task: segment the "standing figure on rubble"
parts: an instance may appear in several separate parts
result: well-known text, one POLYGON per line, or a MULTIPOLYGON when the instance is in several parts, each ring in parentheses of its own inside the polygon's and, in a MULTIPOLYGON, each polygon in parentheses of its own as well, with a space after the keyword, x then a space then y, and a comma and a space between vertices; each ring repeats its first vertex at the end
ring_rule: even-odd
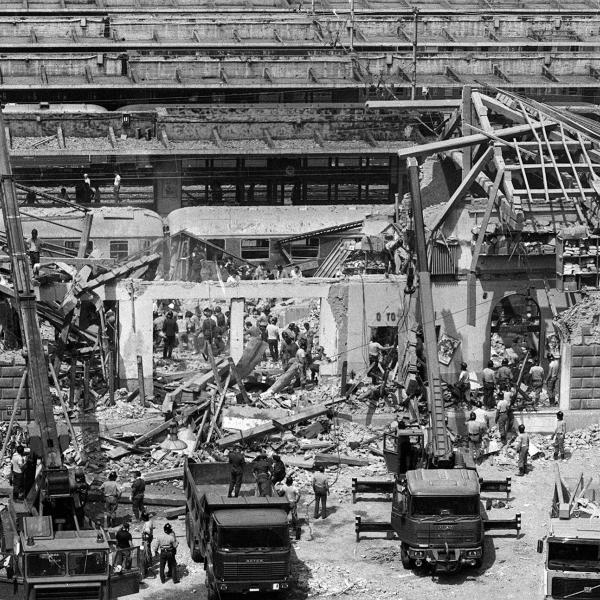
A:
POLYGON ((565 459, 565 450, 564 445, 566 434, 566 424, 564 420, 564 415, 562 411, 558 411, 556 414, 557 420, 553 438, 554 453, 553 457, 555 461, 560 457, 561 459, 565 459))
POLYGON ((487 430, 485 425, 482 421, 477 421, 475 412, 471 412, 467 424, 467 428, 469 443, 469 448, 475 460, 479 459, 481 455, 483 437, 487 430))
POLYGON ((279 345, 280 331, 277 325, 277 317, 272 316, 274 317, 270 317, 269 322, 266 329, 267 337, 267 341, 272 361, 277 362, 279 359, 279 345))
POLYGON ((272 496, 272 483, 271 479, 272 467, 265 450, 262 450, 260 454, 253 461, 253 473, 257 484, 258 494, 260 496, 268 497, 272 496))
POLYGON ((484 407, 489 410, 494 408, 494 396, 496 384, 496 374, 493 367, 494 367, 493 363, 490 359, 487 364, 487 367, 483 369, 482 375, 483 391, 483 399, 484 407))
POLYGON ((24 482, 25 474, 24 476, 26 462, 24 448, 22 445, 18 445, 11 459, 11 476, 13 491, 13 500, 22 500, 24 496, 24 482))
POLYGON ((116 519, 116 514, 118 506, 118 503, 122 493, 121 487, 117 483, 117 476, 116 472, 111 472, 109 475, 108 480, 101 485, 101 490, 104 494, 105 508, 105 526, 106 528, 114 526, 116 519))
POLYGON ((33 229, 31 233, 31 237, 28 243, 28 252, 32 269, 35 271, 36 265, 39 265, 42 246, 42 242, 38 236, 38 232, 37 229, 33 229))
POLYGON ((525 431, 525 427, 522 423, 518 428, 519 433, 515 441, 514 447, 518 454, 518 466, 519 470, 518 475, 523 477, 527 472, 527 459, 529 448, 529 435, 525 431))
POLYGON ((376 337, 374 335, 368 345, 369 365, 368 372, 371 378, 373 385, 377 385, 377 381, 379 377, 379 367, 382 357, 382 353, 393 348, 393 346, 385 347, 376 341, 376 337))
POLYGON ((459 402, 465 402, 470 408, 471 404, 471 389, 468 368, 467 363, 461 361, 461 369, 458 380, 457 384, 457 388, 459 393, 459 402))
POLYGON ((496 419, 495 419, 500 435, 501 441, 504 445, 507 440, 507 436, 509 429, 509 412, 511 408, 511 404, 512 394, 509 392, 501 392, 500 399, 497 404, 496 411, 496 419))
POLYGON ((229 464, 231 465, 230 478, 230 484, 228 493, 228 497, 238 497, 240 492, 241 487, 243 480, 243 475, 245 462, 245 458, 240 446, 236 444, 229 453, 229 464))
POLYGON ((508 365, 509 363, 508 359, 504 358, 501 363, 500 367, 496 373, 496 382, 499 387, 500 391, 509 390, 512 386, 512 382, 513 376, 512 371, 508 365))
POLYGON ((560 363, 558 358, 549 354, 547 357, 549 361, 548 372, 546 382, 548 396, 550 405, 555 405, 558 388, 558 383, 560 372, 560 363))
POLYGON ((162 332, 164 336, 163 349, 163 359, 171 359, 173 350, 175 346, 175 341, 177 336, 178 326, 171 310, 167 314, 162 327, 162 332))
POLYGON ((273 485, 277 485, 285 480, 286 476, 286 468, 280 456, 276 454, 273 455, 272 480, 273 485))
POLYGON ((163 529, 163 533, 158 534, 154 543, 155 547, 155 551, 160 557, 159 573, 161 582, 165 583, 167 577, 172 576, 173 583, 177 584, 179 582, 178 578, 176 558, 175 559, 176 550, 178 546, 178 542, 170 524, 166 523, 163 529), (165 575, 165 566, 167 566, 167 572, 165 575))
POLYGON ((329 491, 329 484, 322 465, 316 467, 317 472, 313 475, 312 484, 314 495, 315 508, 314 509, 314 518, 318 519, 320 515, 324 520, 327 515, 327 498, 329 491))
POLYGON ((541 361, 539 361, 531 367, 529 373, 529 381, 533 391, 534 399, 536 403, 540 401, 540 395, 543 389, 544 375, 544 371, 541 365, 541 361))
POLYGON ((145 512, 144 503, 145 488, 146 484, 139 470, 135 470, 133 474, 135 478, 131 486, 131 496, 133 513, 135 518, 139 521, 141 520, 141 515, 145 512))

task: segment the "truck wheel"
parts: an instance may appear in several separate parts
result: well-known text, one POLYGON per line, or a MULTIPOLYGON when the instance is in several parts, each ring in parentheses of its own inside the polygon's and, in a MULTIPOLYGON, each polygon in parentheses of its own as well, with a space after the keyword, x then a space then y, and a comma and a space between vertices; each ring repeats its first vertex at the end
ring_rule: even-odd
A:
POLYGON ((186 533, 187 543, 190 550, 191 557, 194 562, 203 562, 203 557, 198 544, 196 542, 195 544, 190 514, 189 511, 186 515, 186 533))
POLYGON ((193 543, 190 550, 192 560, 198 563, 203 561, 203 557, 201 551, 196 543, 193 543))
POLYGON ((401 548, 401 560, 403 567, 407 570, 411 570, 413 567, 413 562, 410 558, 406 549, 404 545, 402 545, 401 548))
POLYGON ((482 545, 482 554, 480 558, 476 559, 474 566, 474 568, 479 569, 483 566, 484 559, 485 557, 484 548, 482 545))

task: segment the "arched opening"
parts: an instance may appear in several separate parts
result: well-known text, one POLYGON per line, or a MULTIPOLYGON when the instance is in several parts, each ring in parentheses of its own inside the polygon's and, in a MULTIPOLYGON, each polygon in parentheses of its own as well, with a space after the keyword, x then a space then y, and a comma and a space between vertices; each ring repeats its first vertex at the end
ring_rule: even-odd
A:
POLYGON ((503 297, 497 304, 492 312, 490 328, 490 358, 496 367, 500 366, 503 359, 508 359, 509 365, 516 370, 515 377, 518 375, 518 371, 528 351, 530 352, 529 358, 537 356, 540 350, 541 328, 540 308, 534 298, 529 294, 514 293, 503 297))

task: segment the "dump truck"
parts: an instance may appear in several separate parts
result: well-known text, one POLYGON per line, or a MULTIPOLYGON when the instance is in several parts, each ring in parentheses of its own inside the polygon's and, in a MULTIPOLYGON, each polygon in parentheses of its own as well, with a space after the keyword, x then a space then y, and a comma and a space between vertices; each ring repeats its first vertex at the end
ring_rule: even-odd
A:
POLYGON ((548 532, 544 539, 538 540, 537 550, 544 555, 545 566, 543 586, 545 600, 569 598, 586 600, 600 598, 600 498, 600 483, 597 479, 585 478, 582 473, 576 480, 567 481, 561 476, 558 464, 555 464, 555 481, 548 532))
POLYGON ((186 498, 186 536, 192 559, 204 563, 208 599, 212 600, 230 593, 256 594, 259 599, 267 593, 285 594, 291 584, 291 572, 290 568, 291 546, 287 516, 290 508, 285 498, 256 496, 256 486, 250 465, 245 465, 242 488, 239 497, 228 497, 230 465, 223 463, 199 463, 187 458, 184 469, 184 486, 186 498))
MULTIPOLYGON (((481 499, 481 491, 503 492, 510 496, 511 479, 483 481, 478 475, 473 455, 467 449, 454 446, 446 424, 446 416, 438 358, 434 308, 421 201, 418 165, 414 159, 409 159, 409 167, 414 225, 414 241, 418 273, 419 301, 425 350, 427 359, 428 405, 427 423, 423 426, 415 425, 384 436, 384 456, 388 469, 394 476, 394 480, 352 480, 353 501, 359 493, 371 492, 392 494, 391 520, 386 522, 364 522, 360 516, 355 516, 355 530, 357 542, 362 532, 379 532, 394 533, 400 540, 402 565, 408 569, 427 565, 438 572, 456 572, 462 566, 481 566, 484 558, 484 534, 487 529, 514 529, 519 533, 521 526, 520 514, 508 519, 487 519, 481 499)), ((404 292, 411 295, 416 289, 408 282, 404 292)), ((418 422, 418 407, 413 410, 413 420, 418 422)))

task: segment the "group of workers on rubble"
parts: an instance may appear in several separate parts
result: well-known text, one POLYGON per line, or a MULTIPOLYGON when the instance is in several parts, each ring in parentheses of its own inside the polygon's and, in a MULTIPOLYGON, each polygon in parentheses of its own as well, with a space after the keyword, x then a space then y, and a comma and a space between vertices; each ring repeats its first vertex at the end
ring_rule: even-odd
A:
MULTIPOLYGON (((292 477, 287 474, 286 468, 280 456, 276 454, 269 455, 264 447, 249 465, 255 484, 255 490, 248 493, 269 498, 275 494, 286 498, 290 506, 291 525, 295 529, 299 524, 298 514, 298 505, 301 495, 292 477)), ((327 498, 329 493, 330 485, 323 465, 316 465, 312 479, 312 485, 314 496, 314 519, 327 518, 327 498)), ((228 497, 238 497, 241 492, 246 464, 246 460, 241 446, 237 444, 230 450, 228 458, 230 466, 230 481, 228 497)))
MULTIPOLYGON (((244 319, 244 341, 249 342, 253 339, 260 339, 268 345, 264 360, 269 356, 272 362, 280 363, 284 371, 294 365, 298 372, 297 378, 299 385, 304 385, 309 378, 312 383, 318 382, 320 366, 325 359, 324 348, 315 343, 316 333, 308 321, 300 326, 293 322, 284 327, 279 326, 279 318, 271 312, 271 306, 266 302, 250 310, 244 319)), ((174 302, 165 306, 156 305, 154 311, 154 341, 156 346, 163 343, 163 359, 171 359, 175 348, 192 351, 193 354, 201 355, 208 361, 208 345, 214 356, 218 356, 225 351, 230 333, 230 312, 217 305, 212 308, 206 307, 202 309, 198 306, 192 311, 177 311, 174 302)))

